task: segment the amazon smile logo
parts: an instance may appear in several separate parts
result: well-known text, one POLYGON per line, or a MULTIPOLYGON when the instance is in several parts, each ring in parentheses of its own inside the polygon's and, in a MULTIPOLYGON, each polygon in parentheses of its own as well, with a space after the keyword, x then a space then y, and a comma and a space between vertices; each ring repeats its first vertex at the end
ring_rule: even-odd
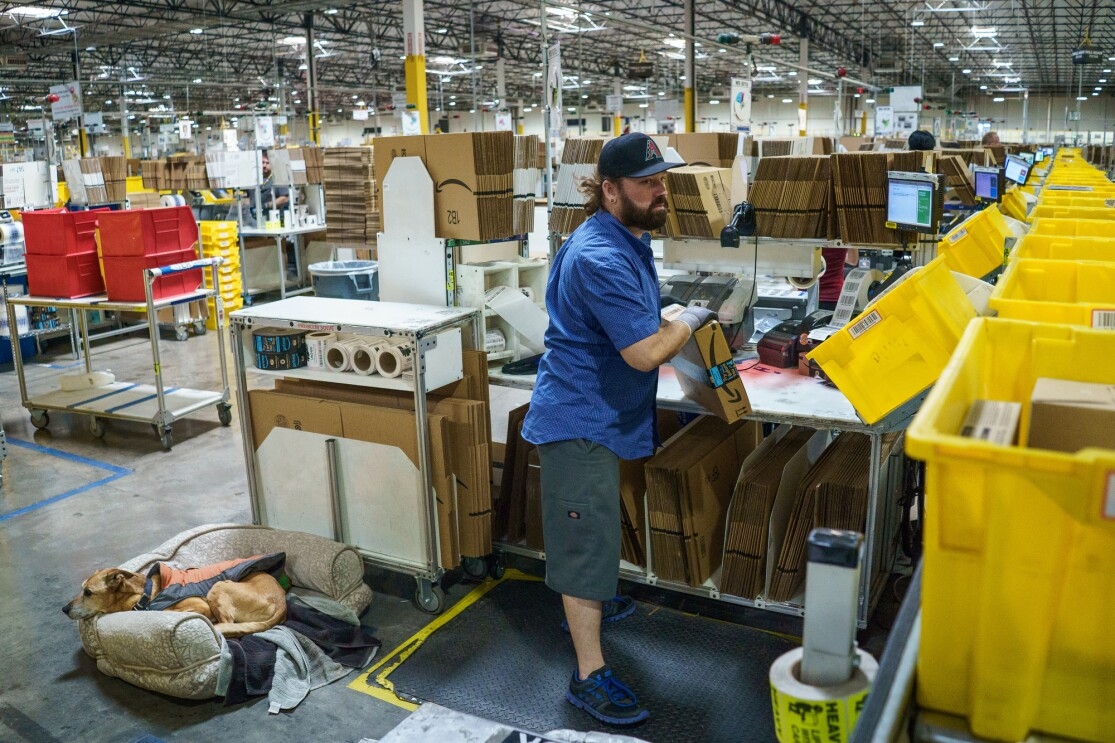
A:
POLYGON ((448 179, 437 184, 434 192, 441 193, 447 186, 454 185, 462 187, 470 193, 472 193, 472 190, 470 186, 464 182, 458 179, 448 179))

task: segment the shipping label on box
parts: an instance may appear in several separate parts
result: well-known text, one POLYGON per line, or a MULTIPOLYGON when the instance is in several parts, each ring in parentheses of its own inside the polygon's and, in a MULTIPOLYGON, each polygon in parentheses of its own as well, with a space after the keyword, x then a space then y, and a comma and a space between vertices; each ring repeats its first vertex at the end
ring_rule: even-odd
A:
POLYGON ((680 385, 685 396, 729 423, 739 420, 751 412, 751 406, 745 388, 732 359, 731 351, 719 323, 711 322, 696 331, 672 362, 680 385))

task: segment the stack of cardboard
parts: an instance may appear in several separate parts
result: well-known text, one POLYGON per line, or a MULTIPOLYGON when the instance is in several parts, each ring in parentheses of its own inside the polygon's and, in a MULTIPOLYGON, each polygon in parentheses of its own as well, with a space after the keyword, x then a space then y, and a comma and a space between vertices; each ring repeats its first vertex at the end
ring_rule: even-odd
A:
POLYGON ((549 230, 562 234, 568 234, 574 231, 586 218, 584 206, 586 200, 580 189, 581 182, 586 178, 594 175, 604 140, 596 138, 571 138, 566 140, 560 166, 557 170, 555 183, 554 198, 550 214, 549 230))
MULTIPOLYGON (((437 501, 442 567, 449 569, 458 566, 461 556, 480 557, 491 553, 490 429, 485 353, 465 351, 465 379, 429 394, 427 411, 430 435, 430 465, 437 501)), ((251 397, 253 437, 258 448, 273 428, 298 426, 300 430, 396 446, 417 466, 417 438, 412 394, 293 379, 280 379, 274 391, 252 390, 251 397)))
POLYGON ((160 194, 153 192, 140 192, 127 195, 128 204, 130 209, 139 209, 158 208, 162 207, 160 194))
POLYGON ((730 168, 736 155, 741 135, 734 133, 679 133, 670 135, 667 146, 673 147, 687 164, 693 166, 708 166, 720 168, 730 168))
POLYGON ((514 209, 513 224, 514 235, 524 235, 533 231, 536 193, 541 172, 537 166, 537 152, 540 138, 536 135, 515 136, 515 146, 513 184, 513 205, 514 209))
POLYGON ((323 177, 329 241, 340 244, 373 245, 380 227, 380 216, 373 159, 373 149, 369 147, 336 147, 323 150, 323 177))
POLYGON ((953 189, 955 194, 964 205, 974 206, 976 202, 974 178, 972 173, 960 157, 953 155, 940 157, 939 164, 941 171, 945 178, 945 185, 953 189))
POLYGON ((718 238, 722 229, 730 222, 732 210, 731 201, 731 172, 727 169, 703 166, 687 166, 667 170, 667 197, 669 208, 667 227, 670 234, 675 237, 686 236, 709 238, 718 238))
POLYGON ((899 243, 898 231, 886 227, 887 174, 891 163, 889 152, 835 154, 831 156, 836 208, 840 236, 847 245, 895 245, 899 243))
POLYGON ((723 570, 720 583, 720 592, 753 599, 761 594, 765 586, 771 517, 787 465, 815 433, 811 428, 795 427, 778 440, 765 443, 745 465, 735 486, 727 520, 723 570))
POLYGON ((301 152, 306 165, 306 180, 308 184, 324 184, 323 164, 323 150, 316 147, 302 147, 301 152))
POLYGON ((166 160, 159 159, 141 161, 141 171, 144 188, 157 191, 169 188, 168 183, 169 171, 168 173, 166 160))
POLYGON ((948 156, 957 156, 961 158, 967 166, 974 165, 985 166, 993 164, 993 156, 991 151, 978 146, 976 147, 961 149, 942 149, 939 154, 943 157, 948 156))
POLYGON ((756 212, 757 226, 756 235, 784 238, 813 238, 832 239, 835 229, 835 214, 832 203, 833 193, 830 157, 820 156, 767 157, 759 160, 748 197, 756 212))
POLYGON ((786 156, 794 154, 794 139, 761 139, 756 141, 752 150, 751 155, 755 157, 763 158, 775 156, 786 156))
MULTIPOLYGON (((814 528, 828 528, 864 532, 866 523, 871 449, 870 438, 863 434, 849 432, 840 435, 816 461, 803 478, 794 503, 766 598, 772 601, 788 601, 800 592, 805 578, 807 537, 814 528)), ((883 443, 883 462, 888 457, 898 438, 891 435, 883 443)))
POLYGON ((703 585, 719 567, 723 551, 725 516, 739 470, 744 460, 761 440, 761 427, 752 420, 728 424, 712 416, 702 416, 671 438, 646 465, 647 509, 655 571, 661 579, 697 586, 703 585))
POLYGON ((103 176, 108 202, 123 202, 127 197, 126 181, 127 167, 127 160, 121 156, 108 156, 98 158, 103 176))
POLYGON ((494 502, 493 532, 498 540, 513 544, 522 544, 531 549, 543 550, 540 503, 541 496, 540 473, 535 446, 522 438, 522 428, 529 408, 528 404, 509 410, 506 440, 502 460, 502 472, 498 496, 494 502))

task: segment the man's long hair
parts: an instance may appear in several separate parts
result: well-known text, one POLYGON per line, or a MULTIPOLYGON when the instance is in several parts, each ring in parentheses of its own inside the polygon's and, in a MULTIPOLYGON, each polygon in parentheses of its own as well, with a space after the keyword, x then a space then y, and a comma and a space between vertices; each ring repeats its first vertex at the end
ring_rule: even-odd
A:
POLYGON ((584 208, 587 216, 591 216, 602 208, 604 197, 602 184, 605 179, 600 176, 599 169, 594 169, 593 174, 582 179, 577 189, 586 197, 584 208))

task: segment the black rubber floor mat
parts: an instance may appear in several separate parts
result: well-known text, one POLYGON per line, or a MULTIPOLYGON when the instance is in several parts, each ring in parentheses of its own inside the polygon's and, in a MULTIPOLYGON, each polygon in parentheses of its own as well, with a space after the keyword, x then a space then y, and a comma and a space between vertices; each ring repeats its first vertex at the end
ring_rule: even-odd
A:
MULTIPOLYGON (((506 580, 435 632, 389 676, 399 696, 426 701, 516 727, 542 733, 556 729, 612 729, 572 706, 564 698, 575 660, 572 642, 561 626, 563 613, 559 596, 539 581, 506 580)), ((633 688, 652 715, 648 721, 627 731, 632 735, 656 743, 694 741, 705 743, 761 743, 775 740, 767 673, 773 660, 796 645, 780 637, 745 627, 642 604, 633 616, 603 627, 604 656, 619 678, 633 688)))

